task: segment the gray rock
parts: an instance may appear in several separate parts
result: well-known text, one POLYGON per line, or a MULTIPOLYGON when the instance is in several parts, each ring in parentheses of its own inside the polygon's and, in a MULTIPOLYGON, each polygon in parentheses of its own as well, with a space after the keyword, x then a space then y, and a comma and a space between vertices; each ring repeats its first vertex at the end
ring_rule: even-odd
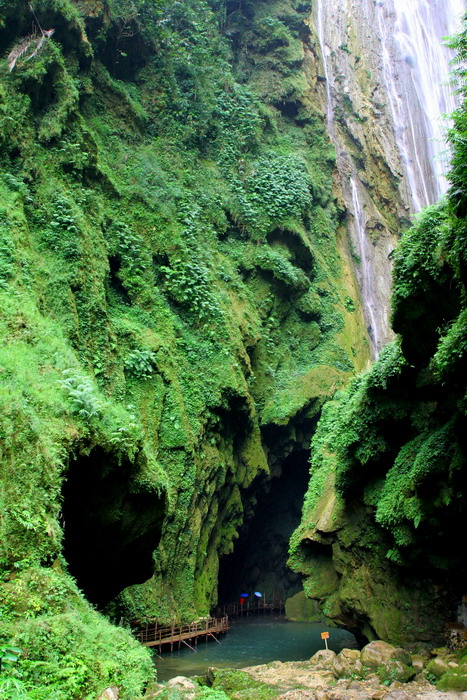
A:
POLYGON ((398 689, 390 691, 388 694, 385 695, 385 700, 411 700, 411 695, 405 691, 403 690, 396 690, 398 689))
POLYGON ((336 662, 337 656, 332 650, 321 650, 316 653, 310 658, 310 664, 318 669, 329 670, 333 671, 333 664, 336 662))
POLYGON ((98 696, 97 700, 118 700, 119 691, 118 687, 114 686, 106 688, 100 696, 98 696))
POLYGON ((178 688, 182 688, 188 690, 194 690, 198 687, 193 681, 186 677, 182 676, 178 676, 169 680, 167 683, 168 686, 178 688))
POLYGON ((409 653, 402 648, 396 647, 381 640, 376 640, 365 646, 361 652, 360 658, 363 665, 370 668, 377 668, 388 663, 391 660, 397 660, 407 665, 411 665, 411 658, 409 653))

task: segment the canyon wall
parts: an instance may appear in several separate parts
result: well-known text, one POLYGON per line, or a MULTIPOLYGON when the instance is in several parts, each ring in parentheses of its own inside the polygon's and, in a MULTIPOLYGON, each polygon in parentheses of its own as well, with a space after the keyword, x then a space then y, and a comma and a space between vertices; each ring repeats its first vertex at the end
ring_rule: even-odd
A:
POLYGON ((451 113, 455 106, 455 96, 449 83, 449 63, 453 53, 441 43, 444 37, 454 33, 458 28, 463 9, 463 0, 429 4, 415 0, 410 6, 398 0, 387 2, 336 0, 332 3, 319 0, 315 3, 313 17, 322 55, 322 75, 328 131, 336 149, 336 176, 347 214, 347 227, 367 326, 375 356, 392 336, 389 320, 389 303, 391 287, 391 254, 402 231, 407 227, 411 215, 429 204, 433 204, 446 189, 445 173, 449 159, 445 141, 447 122, 444 115, 451 113))
MULTIPOLYGON (((465 394, 466 331, 465 142, 466 125, 465 101, 456 109, 449 140, 453 152, 447 199, 425 209, 396 248, 392 300, 392 325, 397 336, 371 368, 325 406, 312 443, 312 464, 310 484, 303 511, 302 522, 292 538, 290 565, 303 574, 306 595, 319 601, 324 613, 365 640, 379 638, 406 645, 446 643, 450 629, 456 626, 464 594, 465 559, 457 539, 465 518, 466 415, 465 394)), ((462 54, 466 42, 465 30, 455 44, 462 54)), ((462 80, 462 67, 455 76, 462 80)))
MULTIPOLYGON (((168 3, 38 0, 33 7, 17 2, 0 3, 1 89, 1 208, 0 212, 1 398, 1 640, 26 651, 21 663, 24 683, 40 684, 45 696, 81 697, 116 682, 123 698, 136 698, 151 675, 150 657, 123 628, 115 628, 98 611, 104 610, 116 620, 140 623, 152 618, 190 620, 207 614, 216 602, 219 559, 231 552, 241 525, 253 517, 260 494, 298 468, 305 484, 309 441, 323 403, 369 362, 370 351, 345 233, 345 212, 333 186, 335 154, 327 133, 318 73, 319 50, 309 25, 311 4, 302 2, 168 3), (66 656, 69 675, 60 673, 66 656)), ((288 535, 282 533, 283 584, 289 586, 285 565, 288 535)))
POLYGON ((257 565, 248 585, 282 585, 289 594, 298 583, 290 573, 275 578, 269 560, 286 562, 287 534, 273 554, 251 550, 256 509, 269 491, 277 500, 281 481, 306 481, 310 440, 325 402, 369 364, 372 342, 377 349, 388 337, 384 301, 388 286, 387 256, 409 210, 391 128, 375 129, 374 123, 388 124, 388 109, 376 105, 371 67, 360 68, 357 30, 332 58, 348 92, 337 90, 319 44, 316 9, 301 0, 267 2, 198 0, 152 2, 39 0, 33 5, 0 1, 0 94, 0 256, 1 490, 0 549, 1 640, 26 650, 21 662, 24 683, 40 685, 45 696, 82 697, 115 682, 128 700, 138 696, 152 675, 150 657, 123 627, 114 627, 101 611, 122 622, 189 620, 208 613, 217 600, 219 564, 228 561, 239 533, 246 560, 257 565), (369 253, 362 255, 355 248, 363 230, 369 253), (328 90, 334 91, 331 109, 339 124, 331 126, 328 90))

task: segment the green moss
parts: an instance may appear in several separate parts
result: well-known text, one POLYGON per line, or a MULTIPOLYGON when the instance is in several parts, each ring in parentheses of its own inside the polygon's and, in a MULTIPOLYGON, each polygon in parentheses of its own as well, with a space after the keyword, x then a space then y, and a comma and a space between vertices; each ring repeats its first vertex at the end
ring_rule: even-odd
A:
POLYGON ((448 691, 463 692, 467 690, 467 673, 457 673, 454 671, 445 673, 437 683, 436 686, 439 690, 448 691))
POLYGON ((132 698, 139 696, 148 679, 153 674, 151 655, 134 640, 128 630, 115 628, 102 616, 90 608, 72 580, 56 565, 52 570, 38 567, 29 568, 25 574, 16 576, 3 586, 0 601, 2 612, 1 638, 22 650, 22 654, 12 675, 23 688, 35 688, 37 698, 81 697, 92 698, 102 689, 105 682, 118 684, 122 690, 123 697, 132 698))
MULTIPOLYGON (((229 16, 229 37, 241 33, 242 41, 230 43, 223 32, 222 13, 203 0, 155 3, 73 3, 66 0, 40 0, 33 7, 41 27, 56 29, 33 57, 25 53, 10 73, 5 59, 0 67, 0 290, 1 458, 6 467, 0 482, 2 590, 8 598, 12 579, 25 583, 36 569, 45 577, 62 554, 61 492, 71 464, 100 450, 122 479, 122 488, 166 509, 159 546, 154 543, 154 575, 146 582, 124 590, 106 612, 130 620, 189 620, 208 613, 215 601, 219 557, 230 550, 260 477, 269 474, 262 428, 317 416, 324 401, 351 376, 357 363, 350 349, 358 333, 356 315, 345 307, 345 296, 355 298, 335 235, 338 219, 332 187, 334 160, 323 118, 310 105, 309 84, 302 65, 302 37, 310 7, 284 8, 283 3, 258 3, 245 33, 241 13, 229 16), (296 123, 283 108, 292 100, 302 117, 296 123)), ((47 593, 23 596, 20 646, 32 645, 36 633, 34 683, 39 683, 41 664, 46 657, 55 684, 69 697, 95 693, 116 682, 130 698, 151 677, 143 651, 138 671, 111 661, 134 653, 129 635, 106 625, 71 586, 65 567, 55 574, 64 584, 64 610, 48 610, 47 593), (105 650, 97 643, 93 681, 89 681, 87 641, 76 641, 70 678, 56 680, 56 668, 69 653, 66 638, 74 621, 92 641, 105 626, 105 650), (53 658, 47 654, 46 634, 53 638, 53 658), (81 678, 75 693, 68 684, 74 676, 81 678), (116 655, 108 651, 114 633, 116 655)), ((18 49, 36 20, 22 3, 0 4, 6 50, 18 49)), ((16 634, 16 618, 0 628, 5 638, 16 634)))
POLYGON ((214 679, 211 686, 215 690, 221 690, 226 693, 227 697, 232 698, 232 700, 246 700, 253 695, 261 700, 265 700, 277 696, 277 689, 255 680, 248 674, 241 671, 229 669, 216 669, 214 672, 214 679))
POLYGON ((323 621, 323 616, 318 607, 317 602, 306 597, 304 591, 303 590, 286 600, 285 613, 288 620, 295 621, 320 622, 323 621))

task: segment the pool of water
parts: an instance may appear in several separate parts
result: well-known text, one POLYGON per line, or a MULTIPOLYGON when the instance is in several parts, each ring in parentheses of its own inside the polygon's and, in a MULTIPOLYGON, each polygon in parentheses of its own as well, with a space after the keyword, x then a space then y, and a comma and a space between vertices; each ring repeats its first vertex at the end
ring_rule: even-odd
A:
POLYGON ((353 635, 345 630, 327 627, 323 624, 312 623, 290 622, 284 619, 266 615, 237 620, 232 620, 230 631, 219 638, 221 645, 212 640, 208 642, 199 641, 196 653, 185 647, 172 653, 164 652, 161 659, 154 655, 159 680, 164 681, 178 675, 189 676, 204 674, 210 666, 238 668, 265 663, 275 660, 286 661, 298 661, 307 659, 320 649, 324 648, 324 642, 321 638, 321 632, 329 632, 328 647, 337 653, 343 648, 357 648, 357 643, 353 635))

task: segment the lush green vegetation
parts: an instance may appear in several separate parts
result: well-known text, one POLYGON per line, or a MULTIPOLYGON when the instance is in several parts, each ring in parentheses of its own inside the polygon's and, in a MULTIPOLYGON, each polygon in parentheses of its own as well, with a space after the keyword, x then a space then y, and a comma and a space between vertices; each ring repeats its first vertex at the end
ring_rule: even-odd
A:
POLYGON ((23 651, 17 662, 2 669, 3 697, 15 686, 18 697, 93 697, 107 685, 118 684, 124 698, 136 698, 151 676, 148 654, 133 641, 127 629, 112 627, 85 599, 102 604, 102 588, 92 587, 92 576, 121 594, 106 607, 117 619, 190 619, 207 612, 215 601, 219 556, 230 550, 257 477, 268 473, 265 447, 279 459, 282 444, 267 443, 260 430, 281 425, 291 446, 307 447, 307 435, 296 436, 293 422, 316 416, 325 400, 367 361, 368 353, 357 297, 337 230, 340 215, 332 191, 334 156, 302 66, 309 3, 246 2, 235 7, 198 0, 180 2, 36 0, 33 4, 0 1, 0 46, 13 57, 0 62, 0 357, 1 397, 0 642, 23 651), (90 553, 87 571, 83 569, 80 534, 90 553), (131 551, 140 551, 145 564, 140 568, 131 551), (74 493, 82 511, 69 502, 74 493))
MULTIPOLYGON (((466 369, 466 275, 467 249, 465 231, 465 138, 467 131, 465 92, 462 88, 462 103, 454 115, 454 126, 448 135, 454 151, 448 198, 422 212, 396 249, 393 288, 393 327, 398 336, 367 373, 362 375, 325 407, 312 446, 313 455, 310 486, 304 507, 302 527, 295 532, 292 544, 292 565, 309 576, 304 589, 322 601, 328 614, 347 625, 366 630, 365 634, 393 640, 442 639, 445 620, 455 619, 453 611, 461 596, 465 558, 458 539, 463 527, 465 509, 466 417, 465 373, 466 369), (322 565, 313 570, 314 556, 322 556, 322 565), (364 596, 380 597, 380 604, 364 600, 364 596), (359 582, 361 595, 355 594, 359 582)), ((465 85, 466 32, 455 41, 460 61, 457 73, 465 85)))

